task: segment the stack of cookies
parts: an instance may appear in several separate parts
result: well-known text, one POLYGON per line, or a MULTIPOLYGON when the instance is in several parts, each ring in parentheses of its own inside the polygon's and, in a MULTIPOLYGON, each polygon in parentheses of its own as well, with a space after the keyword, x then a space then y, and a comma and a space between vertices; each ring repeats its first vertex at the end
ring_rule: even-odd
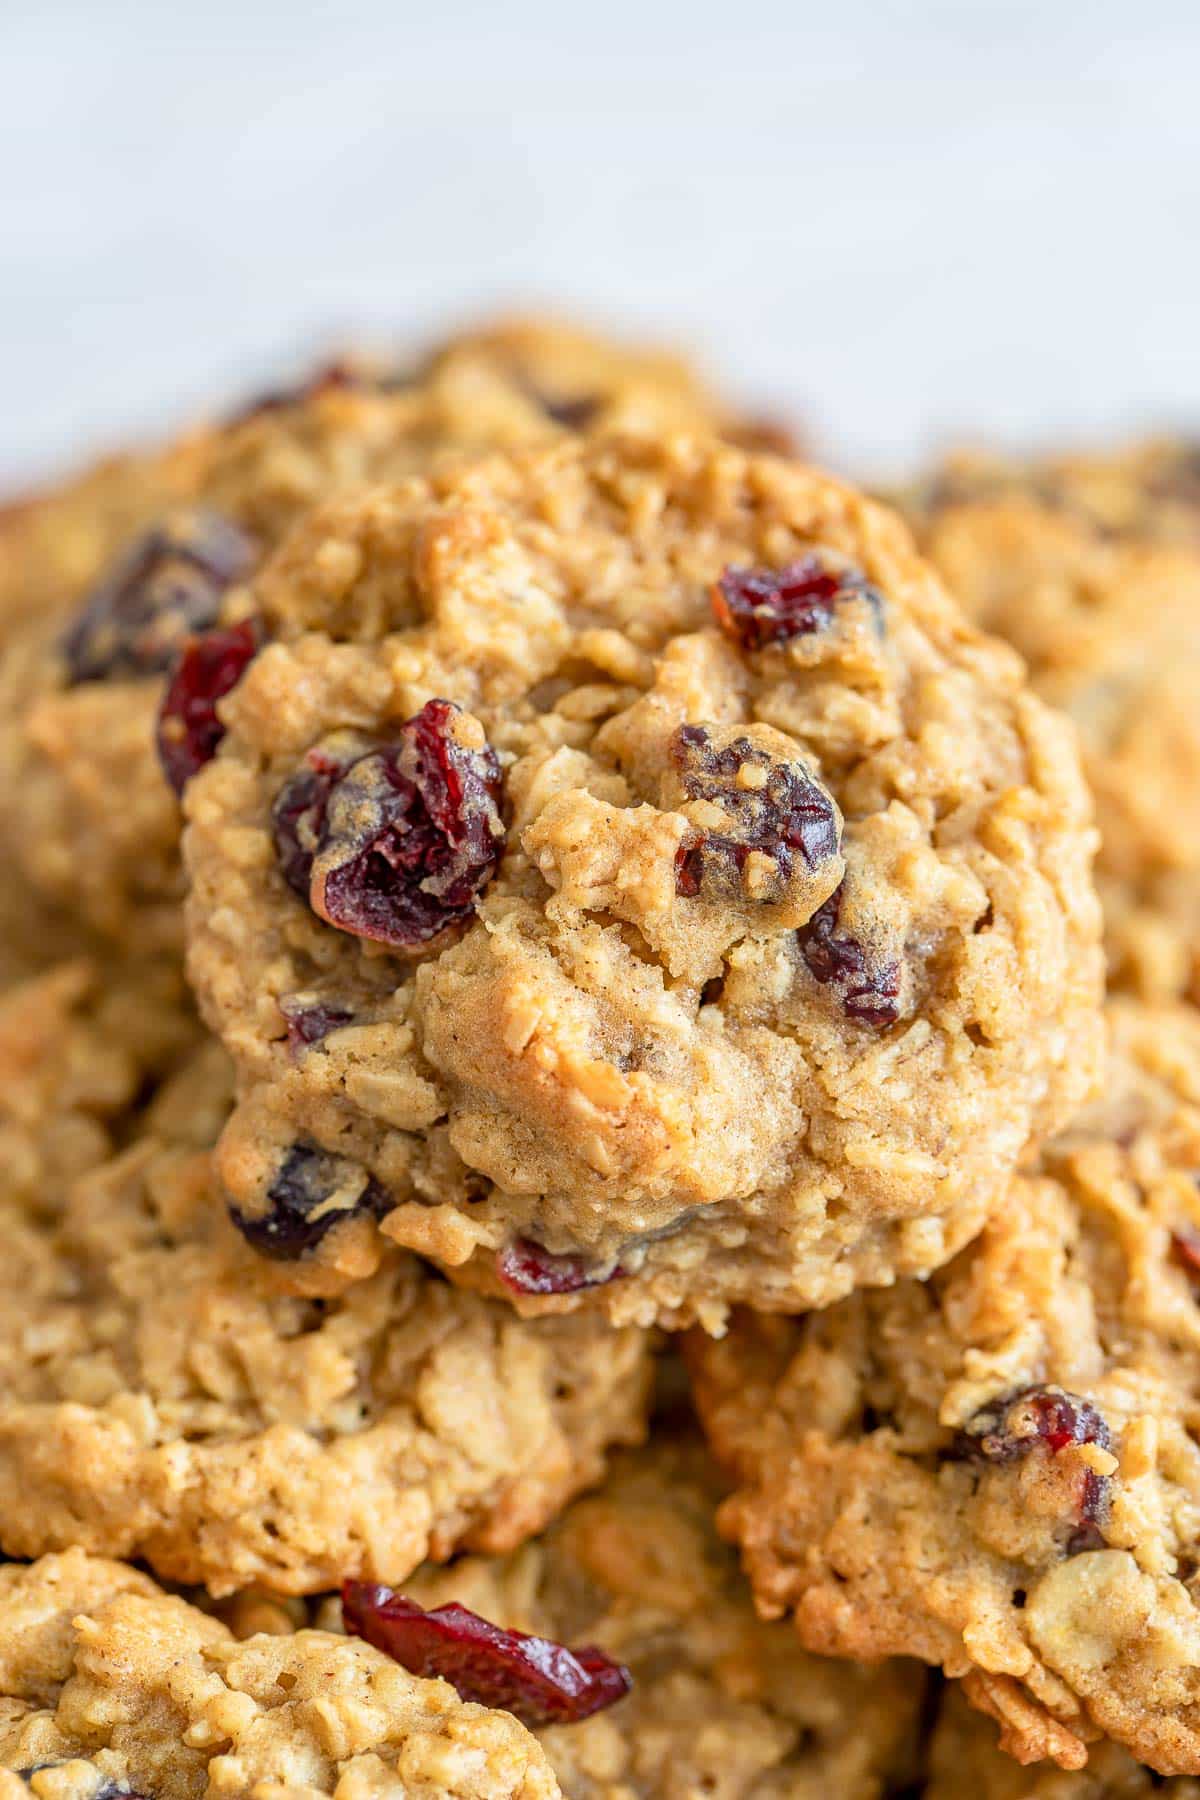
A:
POLYGON ((678 361, 549 326, 505 323, 449 341, 409 372, 352 358, 155 451, 119 458, 0 514, 0 1207, 0 1800, 435 1800, 745 1800, 1123 1796, 1199 1793, 1200 1547, 1200 670, 1200 468, 1177 446, 1025 466, 959 457, 883 504, 789 456, 777 430, 737 416, 678 361))

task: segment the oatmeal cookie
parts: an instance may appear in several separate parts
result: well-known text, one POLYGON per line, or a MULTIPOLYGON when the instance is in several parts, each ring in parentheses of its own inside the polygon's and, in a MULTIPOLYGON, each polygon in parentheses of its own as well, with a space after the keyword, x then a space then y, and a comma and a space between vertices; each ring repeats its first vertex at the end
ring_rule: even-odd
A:
POLYGON ((1135 479, 1136 458, 1097 459, 1066 474, 1054 463, 1009 470, 1004 479, 951 471, 911 503, 921 545, 971 615, 985 627, 1009 639, 1027 660, 1037 691, 1072 717, 1079 729, 1102 837, 1098 876, 1105 911, 1111 982, 1150 1000, 1200 996, 1200 716, 1200 492, 1193 469, 1191 542, 1176 527, 1183 498, 1151 504, 1151 493, 1186 495, 1186 486, 1169 486, 1162 452, 1142 456, 1156 481, 1135 479))
MULTIPOLYGON (((272 1261, 252 1256, 213 1198, 208 1150, 225 1111, 229 1069, 218 1046, 208 1043, 150 1104, 130 1144, 71 1184, 57 1218, 3 1201, 5 1255, 0 1273, 0 1549, 24 1557, 71 1546, 144 1561, 168 1579, 205 1583, 218 1595, 259 1580, 287 1593, 319 1590, 350 1574, 400 1581, 426 1556, 445 1557, 464 1545, 507 1550, 541 1527, 577 1490, 601 1476, 606 1448, 639 1439, 647 1400, 649 1344, 639 1331, 611 1332, 589 1318, 524 1322, 503 1304, 455 1289, 410 1255, 394 1249, 342 1298, 280 1296, 271 1279, 272 1261)), ((287 1228, 303 1237, 337 1164, 315 1152, 292 1161, 287 1228)))
POLYGON ((1200 442, 1168 437, 1129 444, 1115 449, 1044 455, 1030 459, 976 450, 954 451, 928 476, 896 496, 904 509, 925 522, 958 505, 1030 498, 1047 509, 1083 521, 1108 538, 1167 544, 1200 544, 1200 442))
POLYGON ((0 524, 0 616, 8 589, 30 591, 0 667, 0 845, 36 891, 125 947, 176 947, 179 927, 178 806, 153 749, 165 678, 189 640, 216 627, 234 628, 234 638, 217 637, 214 666, 189 665, 177 710, 206 708, 206 719, 189 730, 173 711, 165 758, 175 786, 182 784, 200 741, 219 733, 212 705, 237 676, 254 643, 236 635, 244 612, 239 585, 312 503, 370 482, 401 479, 446 454, 548 438, 580 424, 700 431, 733 428, 733 418, 682 364, 548 325, 526 325, 453 340, 409 378, 354 360, 333 364, 291 391, 262 395, 229 420, 157 456, 114 463, 36 504, 24 529, 0 524))
POLYGON ((1112 1002, 1113 1061, 1105 1096, 1044 1152, 1040 1172, 1019 1179, 976 1243, 927 1283, 906 1282, 801 1321, 742 1317, 722 1344, 695 1337, 689 1345, 700 1409, 713 1444, 742 1484, 722 1512, 722 1528, 739 1543, 761 1607, 770 1617, 790 1613, 807 1647, 843 1655, 916 1654, 963 1678, 971 1699, 1001 1721, 1006 1743, 1020 1758, 1083 1767, 1091 1740, 1107 1735, 1162 1774, 1200 1773, 1200 1627, 1196 1548, 1200 1501, 1200 1017, 1189 1007, 1112 1002))
POLYGON ((194 1800, 217 1794, 236 1800, 284 1792, 294 1800, 336 1795, 350 1800, 553 1800, 560 1793, 544 1754, 529 1733, 507 1714, 462 1702, 446 1682, 417 1679, 363 1642, 319 1631, 257 1636, 240 1643, 224 1625, 129 1567, 72 1550, 25 1567, 0 1568, 0 1800, 96 1800, 103 1794, 194 1800))
POLYGON ((167 1075, 186 1058, 200 1039, 200 1029, 189 1008, 179 970, 150 960, 138 967, 104 965, 77 957, 0 992, 0 1163, 5 1201, 51 1216, 60 1208, 72 1179, 107 1160, 132 1129, 148 1083, 167 1075))
MULTIPOLYGON (((515 454, 316 509, 249 591, 268 642, 224 704, 225 744, 188 787, 189 971, 208 1017, 238 1063, 242 1100, 220 1149, 220 1173, 239 1219, 268 1230, 280 1171, 300 1141, 355 1160, 387 1199, 381 1233, 533 1311, 598 1306, 618 1321, 719 1324, 732 1301, 785 1310, 830 1303, 856 1285, 935 1268, 975 1231, 1031 1135, 1058 1125, 1090 1087, 1100 1042, 1098 917, 1088 873, 1093 834, 1071 731, 1028 692, 1013 654, 967 628, 895 518, 813 470, 700 440, 604 439, 515 454)), ((358 1267, 377 1223, 344 1205, 308 1258, 358 1267)))
POLYGON ((1095 1746, 1085 1769, 1064 1771, 1049 1763, 1022 1765, 998 1748, 996 1724, 970 1707, 957 1689, 951 1687, 939 1712, 929 1747, 927 1780, 920 1790, 921 1800, 961 1800, 965 1794, 976 1800, 1155 1800, 1200 1800, 1200 1783, 1185 1776, 1163 1779, 1109 1740, 1095 1746))

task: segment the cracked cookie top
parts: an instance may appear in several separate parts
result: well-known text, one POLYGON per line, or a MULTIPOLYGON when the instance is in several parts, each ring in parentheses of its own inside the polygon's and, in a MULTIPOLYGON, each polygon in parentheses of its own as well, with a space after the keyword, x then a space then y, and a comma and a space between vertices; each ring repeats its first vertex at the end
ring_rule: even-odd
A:
POLYGON ((221 634, 244 621, 239 586, 311 504, 370 482, 399 479, 453 453, 554 437, 575 429, 737 430, 738 423, 683 363, 550 324, 512 323, 453 339, 408 375, 359 359, 330 364, 290 389, 260 395, 224 422, 189 435, 160 453, 115 459, 0 516, 0 634, 8 644, 0 668, 0 844, 32 888, 126 949, 179 946, 178 805, 154 747, 165 691, 172 694, 161 757, 176 788, 219 735, 214 709, 253 652, 253 640, 230 641, 221 634), (190 655, 179 693, 166 679, 190 655))
MULTIPOLYGON (((648 1399, 649 1347, 639 1331, 610 1332, 596 1319, 521 1321, 505 1304, 455 1289, 411 1255, 394 1248, 340 1298, 279 1294, 270 1259, 253 1257, 214 1197, 208 1148, 227 1110, 228 1066, 218 1046, 209 1043, 156 1095, 127 1145, 68 1185, 58 1214, 46 1216, 6 1194, 0 1303, 0 1546, 7 1555, 31 1556, 77 1544, 95 1552, 145 1560, 158 1574, 224 1594, 258 1580, 286 1592, 315 1592, 347 1576, 398 1582, 426 1557, 445 1557, 466 1544, 505 1550, 541 1527, 577 1490, 600 1477, 608 1447, 640 1438, 648 1399)), ((292 1170, 290 1225, 303 1232, 334 1158, 292 1170)))
POLYGON ((362 1641, 312 1630, 238 1640, 219 1620, 162 1591, 140 1571, 74 1549, 27 1566, 0 1568, 0 1794, 6 1800, 92 1800, 123 1794, 143 1800, 199 1800, 216 1793, 238 1800, 280 1791, 301 1800, 449 1800, 554 1800, 560 1792, 542 1750, 510 1715, 462 1702, 446 1682, 417 1679, 362 1641))
POLYGON ((978 1240, 928 1283, 906 1282, 800 1321, 741 1316, 725 1341, 689 1340, 697 1398, 711 1441, 740 1484, 722 1511, 722 1528, 739 1543, 760 1604, 770 1616, 790 1615, 808 1647, 842 1655, 914 1654, 943 1666, 1002 1727, 1002 1742, 1022 1759, 1085 1767, 1093 1741, 1107 1736, 1159 1772, 1200 1774, 1200 1643, 1195 1522, 1200 1501, 1200 1388, 1200 1021, 1192 1009, 1113 1001, 1111 1070, 1105 1097, 1044 1151, 1039 1172, 1019 1179, 978 1240))
POLYGON ((1102 839, 1097 871, 1105 911, 1111 982, 1151 1000, 1200 996, 1200 968, 1194 947, 1200 935, 1200 736, 1196 723, 1200 670, 1200 467, 1194 446, 1157 446, 1127 454, 1016 465, 955 461, 906 499, 921 545, 973 619, 1010 640, 1027 660, 1036 689, 1078 725, 1102 839))
POLYGON ((226 741, 188 788, 189 970, 207 1016, 238 1064, 240 1103, 220 1149, 220 1172, 238 1217, 269 1230, 280 1173, 299 1144, 356 1162, 364 1205, 332 1207, 306 1258, 356 1267, 376 1230, 532 1310, 597 1305, 619 1320, 719 1323, 731 1301, 784 1310, 831 1302, 857 1284, 937 1267, 976 1229, 1031 1135, 1057 1126, 1090 1087, 1099 1039, 1099 963, 1088 807, 1070 730, 1028 693, 1012 653, 968 629, 894 517, 815 471, 711 441, 578 440, 355 496, 312 512, 249 589, 265 644, 223 707, 226 741))

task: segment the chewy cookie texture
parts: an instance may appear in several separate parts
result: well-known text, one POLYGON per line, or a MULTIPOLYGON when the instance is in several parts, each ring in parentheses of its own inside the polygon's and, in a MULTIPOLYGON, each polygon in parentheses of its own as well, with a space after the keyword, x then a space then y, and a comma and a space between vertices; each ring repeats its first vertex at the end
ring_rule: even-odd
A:
POLYGON ((0 772, 0 847, 30 888, 129 951, 179 947, 178 807, 153 748, 167 670, 185 636, 239 620, 238 585, 311 505, 333 494, 422 471, 441 456, 553 437, 575 428, 750 432, 674 357, 622 347, 561 326, 513 323, 453 339, 412 371, 397 371, 361 359, 332 365, 290 390, 264 394, 225 422, 187 435, 159 453, 110 460, 58 489, 0 513, 0 772))
POLYGON ((1195 1592, 1200 1465, 1196 1444, 1200 1242, 1200 1018, 1191 1010, 1111 1003, 1113 1048, 1106 1096, 1043 1152, 1041 1171, 1021 1180, 975 1244, 926 1284, 904 1283, 799 1321, 742 1317, 722 1344, 695 1335, 690 1348, 700 1410, 715 1448, 742 1486, 721 1512, 723 1529, 739 1542, 760 1604, 771 1617, 789 1613, 808 1647, 850 1656, 908 1653, 942 1665, 1001 1726, 1001 1743, 1019 1759, 1083 1768, 1094 1740, 1107 1736, 1162 1774, 1200 1772, 1200 1617, 1195 1592))
POLYGON ((227 1627, 130 1567, 73 1551, 31 1565, 0 1568, 0 1791, 3 1800, 91 1800, 119 1794, 173 1800, 288 1794, 297 1800, 336 1795, 342 1800, 553 1800, 560 1792, 544 1755, 528 1732, 507 1714, 462 1702, 446 1682, 416 1679, 362 1641, 317 1631, 236 1639, 227 1627))
POLYGON ((1009 464, 986 458, 957 458, 903 499, 920 542, 972 618, 1011 641, 1026 658, 1037 691, 1071 716, 1079 730, 1102 837, 1098 874, 1105 911, 1111 982, 1150 999, 1200 995, 1200 732, 1196 702, 1200 681, 1200 463, 1195 445, 1163 444, 1121 454, 1009 464))
POLYGON ((1090 1086, 1099 1039, 1097 913, 1088 871, 1093 835, 1071 732, 1030 694, 1009 651, 971 632, 894 517, 812 470, 697 440, 602 439, 511 455, 317 508, 246 591, 267 642, 224 704, 225 743, 187 787, 189 971, 206 1016, 238 1065, 240 1104, 219 1152, 220 1173, 248 1236, 292 1258, 297 1283, 316 1265, 357 1275, 378 1231, 530 1310, 587 1306, 622 1321, 720 1324, 731 1301, 784 1310, 830 1303, 855 1285, 933 1269, 976 1230, 1031 1136, 1061 1124, 1090 1086), (317 1233, 289 1233, 289 1160, 306 1144, 343 1160, 317 1233))
POLYGON ((161 1575, 226 1593, 259 1580, 285 1592, 313 1592, 351 1575, 399 1582, 426 1556, 445 1557, 463 1545, 507 1549, 544 1524, 573 1493, 602 1474, 605 1450, 642 1435, 650 1366, 643 1333, 606 1331, 597 1319, 522 1321, 502 1303, 453 1289, 410 1255, 392 1248, 369 1277, 331 1301, 274 1293, 271 1263, 248 1252, 214 1193, 207 1147, 227 1110, 228 1070, 218 1046, 206 1044, 155 1097, 124 1148, 66 1184, 60 1207, 47 1217, 14 1198, 3 1202, 5 1252, 0 1280, 0 1549, 24 1557, 72 1545, 145 1561, 161 1575))

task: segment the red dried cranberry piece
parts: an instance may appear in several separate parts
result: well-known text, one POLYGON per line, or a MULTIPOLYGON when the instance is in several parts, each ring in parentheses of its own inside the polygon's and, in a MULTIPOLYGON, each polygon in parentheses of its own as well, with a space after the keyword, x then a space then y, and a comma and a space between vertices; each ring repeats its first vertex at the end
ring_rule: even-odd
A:
POLYGON ((816 981, 842 989, 841 1004, 846 1016, 860 1023, 882 1028, 895 1023, 900 1011, 901 969, 896 961, 872 963, 860 941, 850 935, 837 933, 844 886, 844 881, 796 933, 806 965, 816 981))
POLYGON ((159 710, 156 733, 158 755, 166 776, 177 795, 181 793, 191 777, 214 756, 226 730, 216 713, 217 703, 234 688, 259 648, 260 638, 256 624, 248 619, 229 628, 213 630, 188 641, 178 659, 159 710))
POLYGON ((350 748, 334 739, 310 749, 301 767, 280 788, 272 808, 273 839, 280 870, 289 886, 307 902, 312 866, 324 827, 327 802, 333 786, 363 751, 359 740, 350 748))
MULTIPOLYGON (((958 1436, 958 1448, 964 1454, 998 1464, 1020 1460, 1039 1450, 1054 1456, 1072 1444, 1094 1443, 1105 1449, 1111 1448, 1111 1435, 1105 1419, 1089 1400, 1059 1388, 1033 1386, 983 1408, 958 1436)), ((1075 1508, 1078 1525, 1066 1544, 1069 1555, 1102 1546, 1104 1541, 1100 1526, 1107 1507, 1107 1481, 1093 1470, 1084 1469, 1075 1508)))
POLYGON ((752 850, 770 858, 776 865, 782 885, 793 875, 797 854, 809 870, 839 854, 839 826, 833 799, 802 763, 778 761, 747 738, 739 738, 717 750, 707 727, 686 724, 675 732, 670 753, 688 799, 715 802, 736 821, 736 834, 704 833, 682 843, 676 853, 676 892, 686 897, 727 889, 740 882, 741 873, 752 850), (739 774, 748 765, 765 772, 761 787, 743 786, 739 774))
POLYGON ((751 651, 827 628, 839 603, 852 598, 867 598, 879 618, 882 614, 882 599, 861 574, 853 570, 827 568, 817 557, 808 554, 778 571, 763 567, 726 567, 712 590, 712 607, 720 628, 743 649, 751 651))
POLYGON ((279 1009, 287 1022, 287 1039, 290 1052, 293 1058, 299 1057, 307 1047, 322 1040, 329 1034, 353 1022, 354 1016, 352 1011, 320 1002, 306 1001, 299 996, 284 996, 278 1001, 279 1009))
POLYGON ((416 1676, 448 1680, 464 1700, 507 1711, 529 1727, 578 1722, 620 1700, 633 1686, 629 1671, 592 1645, 573 1649, 544 1638, 496 1626, 461 1605, 451 1603, 428 1611, 390 1588, 348 1580, 342 1586, 342 1612, 346 1629, 383 1651, 416 1676))
POLYGON ((468 747, 455 734, 462 710, 448 700, 434 699, 402 727, 396 740, 366 749, 345 762, 313 751, 302 770, 283 787, 272 810, 275 841, 283 876, 321 918, 347 933, 402 949, 415 949, 472 916, 477 898, 498 865, 506 839, 501 815, 502 779, 498 760, 490 746, 468 747))
POLYGON ((530 1239, 517 1238, 497 1254, 496 1267, 499 1278, 509 1290, 519 1294, 552 1295, 569 1293, 604 1284, 621 1276, 624 1272, 618 1267, 601 1274, 582 1256, 570 1254, 554 1254, 530 1239))
POLYGON ((1059 1388, 1034 1386, 991 1404, 974 1417, 964 1431, 970 1449, 987 1460, 1002 1462, 1022 1457, 1043 1444, 1055 1455, 1070 1444, 1095 1443, 1108 1449, 1112 1441, 1106 1421, 1090 1401, 1059 1388))
POLYGON ((231 1220, 254 1250, 271 1260, 295 1261, 316 1247, 331 1228, 348 1218, 365 1214, 381 1218, 393 1205, 381 1184, 369 1175, 350 1206, 329 1207, 330 1199, 358 1173, 356 1166, 303 1141, 290 1146, 267 1193, 270 1209, 261 1216, 249 1216, 233 1205, 229 1209, 231 1220))
POLYGON ((146 676, 167 671, 186 638, 215 626, 225 591, 251 571, 255 558, 253 544, 237 527, 214 515, 195 513, 154 528, 144 534, 91 593, 61 642, 70 685, 103 680, 112 676, 146 676))

